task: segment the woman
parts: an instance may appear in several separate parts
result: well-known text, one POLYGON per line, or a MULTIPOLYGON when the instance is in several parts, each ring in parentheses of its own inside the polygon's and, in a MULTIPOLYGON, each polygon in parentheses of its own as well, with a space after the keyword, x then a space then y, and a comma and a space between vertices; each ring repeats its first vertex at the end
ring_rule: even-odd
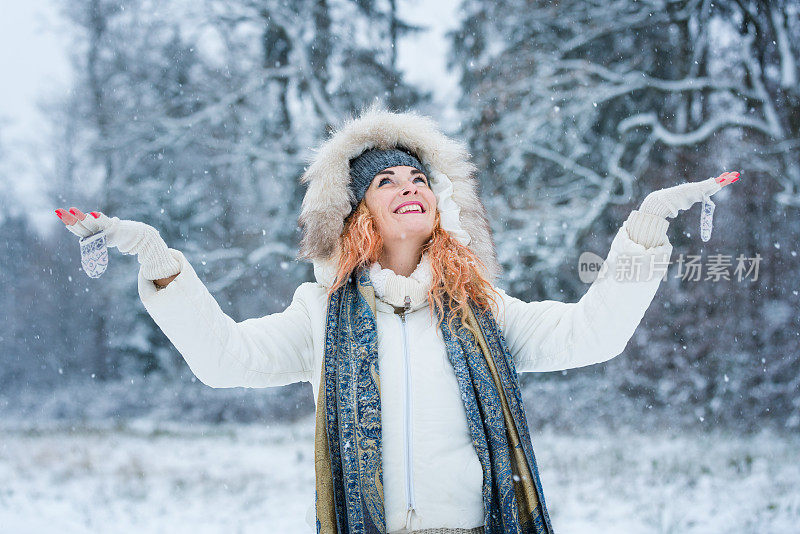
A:
MULTIPOLYGON (((442 134, 431 120, 412 113, 394 113, 372 109, 345 124, 322 145, 301 180, 308 185, 300 218, 303 229, 300 257, 313 262, 316 281, 299 285, 286 311, 237 323, 223 313, 181 252, 167 248, 154 229, 142 223, 123 221, 94 212, 88 217, 76 209, 56 211, 70 230, 82 237, 105 231, 108 244, 140 258, 139 294, 148 312, 184 357, 197 378, 211 387, 266 387, 310 380, 316 403, 316 524, 318 532, 552 532, 519 391, 518 372, 561 370, 603 362, 621 353, 651 302, 662 277, 657 275, 622 280, 610 275, 598 277, 578 303, 520 301, 493 285, 499 270, 490 231, 466 147, 442 134)), ((646 272, 651 259, 665 265, 673 249, 666 235, 668 218, 738 178, 738 172, 651 193, 623 224, 613 240, 605 265, 614 274, 620 256, 638 259, 646 272)))

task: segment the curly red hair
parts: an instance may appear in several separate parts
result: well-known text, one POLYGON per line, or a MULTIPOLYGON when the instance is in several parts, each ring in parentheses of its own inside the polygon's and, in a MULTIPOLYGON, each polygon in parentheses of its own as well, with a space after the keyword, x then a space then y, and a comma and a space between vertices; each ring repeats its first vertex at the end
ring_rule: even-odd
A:
MULTIPOLYGON (((435 308, 441 309, 445 296, 449 297, 455 311, 464 323, 469 308, 468 299, 472 299, 481 309, 486 309, 491 301, 496 307, 497 302, 491 293, 497 294, 491 284, 481 273, 485 271, 485 265, 470 249, 462 244, 441 227, 440 214, 437 209, 432 236, 422 248, 423 253, 428 252, 431 268, 432 280, 428 295, 432 316, 435 308)), ((338 255, 336 278, 328 294, 329 296, 344 283, 357 268, 366 267, 379 260, 383 247, 383 241, 366 204, 362 199, 352 215, 346 220, 344 230, 337 245, 338 255)), ((454 313, 448 322, 452 331, 454 313)), ((440 318, 437 326, 441 326, 442 318, 440 318)))

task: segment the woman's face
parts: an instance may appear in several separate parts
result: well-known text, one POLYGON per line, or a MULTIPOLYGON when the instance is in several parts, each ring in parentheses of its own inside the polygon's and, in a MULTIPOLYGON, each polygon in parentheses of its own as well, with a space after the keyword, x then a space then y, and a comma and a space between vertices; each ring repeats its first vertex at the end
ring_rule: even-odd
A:
POLYGON ((436 209, 436 199, 429 185, 426 175, 412 166, 395 166, 383 170, 376 174, 365 195, 366 204, 375 222, 384 243, 390 245, 406 240, 417 241, 420 246, 429 239, 433 231, 436 209))

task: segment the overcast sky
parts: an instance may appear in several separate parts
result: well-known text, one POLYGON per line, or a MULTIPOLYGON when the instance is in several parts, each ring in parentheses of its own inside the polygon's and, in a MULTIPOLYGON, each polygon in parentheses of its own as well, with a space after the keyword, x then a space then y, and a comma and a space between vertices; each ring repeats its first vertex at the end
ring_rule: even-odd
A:
POLYGON ((35 108, 38 99, 66 90, 69 84, 70 72, 66 53, 68 40, 64 25, 58 16, 56 4, 51 0, 29 0, 19 1, 3 0, 2 13, 0 17, 0 72, 4 81, 0 86, 0 116, 12 122, 3 129, 3 137, 9 140, 35 131, 37 123, 43 119, 35 108))

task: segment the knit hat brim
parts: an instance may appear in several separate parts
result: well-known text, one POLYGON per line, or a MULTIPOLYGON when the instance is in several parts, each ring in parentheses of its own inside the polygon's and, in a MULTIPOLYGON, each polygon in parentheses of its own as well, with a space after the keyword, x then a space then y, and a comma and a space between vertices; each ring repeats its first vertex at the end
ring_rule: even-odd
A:
POLYGON ((351 206, 353 211, 358 203, 363 199, 374 178, 380 171, 397 166, 408 166, 416 168, 427 175, 424 166, 419 159, 408 151, 400 148, 384 149, 371 148, 365 151, 350 161, 350 178, 349 187, 355 198, 351 206))

